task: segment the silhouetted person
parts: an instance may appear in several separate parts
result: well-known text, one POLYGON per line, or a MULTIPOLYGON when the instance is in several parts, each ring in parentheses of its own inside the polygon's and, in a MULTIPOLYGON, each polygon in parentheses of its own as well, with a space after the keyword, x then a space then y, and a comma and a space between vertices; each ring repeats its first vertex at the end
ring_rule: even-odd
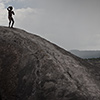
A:
POLYGON ((14 7, 10 6, 6 9, 8 10, 8 15, 9 23, 9 27, 14 27, 13 26, 14 24, 14 20, 12 16, 12 15, 16 15, 15 14, 13 10, 12 12, 13 8, 14 7), (12 22, 12 25, 11 24, 12 22), (10 26, 10 25, 11 25, 11 26, 10 26))

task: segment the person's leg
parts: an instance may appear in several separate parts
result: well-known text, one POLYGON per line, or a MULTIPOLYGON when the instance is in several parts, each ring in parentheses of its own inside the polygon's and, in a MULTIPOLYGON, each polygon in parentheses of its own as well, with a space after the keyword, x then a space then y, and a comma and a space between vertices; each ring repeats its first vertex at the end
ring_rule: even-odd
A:
POLYGON ((8 17, 9 21, 9 28, 11 24, 11 19, 12 18, 8 17))
POLYGON ((9 28, 11 24, 11 20, 9 20, 9 28))
POLYGON ((11 27, 13 28, 14 23, 14 19, 12 18, 11 17, 12 23, 11 27))

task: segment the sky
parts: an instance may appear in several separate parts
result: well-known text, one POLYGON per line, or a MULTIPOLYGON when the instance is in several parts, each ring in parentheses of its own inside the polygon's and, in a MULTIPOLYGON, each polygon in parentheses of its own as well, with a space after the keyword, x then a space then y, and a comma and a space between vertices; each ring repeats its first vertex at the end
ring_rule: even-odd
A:
POLYGON ((100 0, 0 0, 0 26, 8 26, 7 12, 6 8, 11 5, 12 6, 14 7, 15 16, 13 16, 15 21, 15 23, 14 27, 23 29, 31 33, 36 34, 50 41, 67 50, 71 50, 75 49, 82 50, 100 50, 100 0))

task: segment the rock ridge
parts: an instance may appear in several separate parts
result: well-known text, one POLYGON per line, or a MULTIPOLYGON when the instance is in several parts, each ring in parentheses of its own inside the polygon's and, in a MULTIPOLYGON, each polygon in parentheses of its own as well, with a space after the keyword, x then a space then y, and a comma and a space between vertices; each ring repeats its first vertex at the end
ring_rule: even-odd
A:
POLYGON ((50 42, 36 35, 32 34, 20 29, 14 28, 0 27, 0 90, 1 100, 100 100, 100 88, 99 81, 95 79, 95 77, 88 68, 93 67, 92 65, 88 63, 84 60, 78 57, 50 42))

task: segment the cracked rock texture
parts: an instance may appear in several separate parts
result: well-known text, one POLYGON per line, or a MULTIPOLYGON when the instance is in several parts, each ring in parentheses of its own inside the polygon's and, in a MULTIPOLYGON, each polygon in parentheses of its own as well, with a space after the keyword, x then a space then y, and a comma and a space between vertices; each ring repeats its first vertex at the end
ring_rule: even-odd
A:
POLYGON ((75 56, 61 48, 54 44, 53 44, 46 40, 40 37, 26 32, 26 31, 14 28, 0 27, 0 100, 100 100, 100 86, 99 82, 91 72, 92 71, 88 69, 93 66, 90 65, 90 64, 83 60, 75 56))

